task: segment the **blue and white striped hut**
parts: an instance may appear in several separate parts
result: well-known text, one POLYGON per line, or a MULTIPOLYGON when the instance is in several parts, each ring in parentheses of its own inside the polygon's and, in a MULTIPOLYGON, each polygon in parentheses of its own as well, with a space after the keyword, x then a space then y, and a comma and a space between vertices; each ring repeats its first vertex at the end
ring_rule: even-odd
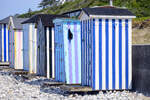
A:
POLYGON ((131 12, 126 9, 109 6, 102 6, 104 7, 84 8, 83 8, 79 18, 81 20, 82 36, 82 73, 82 85, 85 85, 90 86, 95 90, 122 90, 127 89, 127 90, 132 88, 132 58, 131 60, 132 51, 131 47, 132 43, 132 18, 136 18, 135 17, 131 12))
POLYGON ((5 19, 0 20, 0 62, 9 62, 9 34, 8 25, 10 17, 6 17, 8 18, 3 18, 5 19))

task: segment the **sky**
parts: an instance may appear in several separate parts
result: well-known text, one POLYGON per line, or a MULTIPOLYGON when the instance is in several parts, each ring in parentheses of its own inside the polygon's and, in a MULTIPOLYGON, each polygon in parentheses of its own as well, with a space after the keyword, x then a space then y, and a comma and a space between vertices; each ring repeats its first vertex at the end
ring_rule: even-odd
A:
POLYGON ((38 4, 42 1, 40 0, 0 0, 0 20, 4 18, 9 16, 10 15, 21 14, 27 12, 28 12, 29 8, 31 8, 32 12, 33 11, 40 9, 38 8, 38 4))

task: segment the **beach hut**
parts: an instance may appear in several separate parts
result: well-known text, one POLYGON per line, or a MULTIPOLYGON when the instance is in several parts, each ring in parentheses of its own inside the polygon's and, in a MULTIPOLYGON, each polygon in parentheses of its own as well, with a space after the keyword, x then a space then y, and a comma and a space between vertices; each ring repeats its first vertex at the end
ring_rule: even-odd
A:
POLYGON ((63 82, 67 84, 81 84, 81 31, 80 22, 79 20, 67 19, 56 19, 53 21, 55 24, 55 59, 55 80, 59 82, 63 82))
POLYGON ((37 73, 38 75, 47 76, 47 78, 53 78, 55 77, 54 72, 55 71, 54 66, 54 25, 52 21, 52 20, 56 18, 61 18, 66 16, 61 15, 57 15, 43 14, 38 15, 40 16, 38 21, 37 22, 37 73))
POLYGON ((82 73, 82 85, 90 86, 95 90, 127 90, 132 88, 132 58, 131 60, 132 51, 131 47, 132 43, 132 19, 136 17, 132 13, 126 9, 110 6, 101 6, 103 7, 83 8, 79 18, 81 20, 82 44, 82 73))
POLYGON ((9 34, 8 25, 10 16, 1 20, 0 21, 0 62, 9 62, 9 34))
POLYGON ((9 38, 10 36, 9 41, 9 43, 10 47, 9 45, 10 53, 9 51, 10 61, 10 67, 11 67, 15 69, 23 69, 23 30, 22 25, 21 23, 26 20, 28 19, 24 18, 20 18, 14 17, 10 17, 9 26, 8 24, 9 32, 9 38))
POLYGON ((34 16, 27 20, 22 23, 23 25, 23 68, 25 71, 29 71, 29 73, 32 73, 36 74, 37 62, 37 33, 36 22, 38 19, 37 15, 34 16))

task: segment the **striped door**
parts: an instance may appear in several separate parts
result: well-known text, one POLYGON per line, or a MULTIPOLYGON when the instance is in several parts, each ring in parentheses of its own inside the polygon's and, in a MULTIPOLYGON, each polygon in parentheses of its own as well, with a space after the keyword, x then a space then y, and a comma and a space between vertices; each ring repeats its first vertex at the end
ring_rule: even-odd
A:
POLYGON ((23 32, 20 30, 15 30, 14 35, 14 41, 15 45, 14 43, 15 51, 14 49, 15 55, 15 67, 13 68, 18 69, 23 69, 23 32))
POLYGON ((85 79, 83 79, 84 84, 82 85, 90 85, 95 90, 114 90, 131 89, 132 84, 131 81, 132 74, 131 57, 131 20, 125 19, 93 19, 91 25, 93 27, 91 32, 92 34, 92 67, 91 65, 87 65, 87 63, 91 63, 90 58, 90 52, 89 54, 90 49, 89 38, 87 37, 89 33, 88 26, 90 26, 88 22, 90 20, 84 21, 83 26, 83 32, 85 36, 85 43, 81 45, 85 45, 85 50, 84 52, 82 48, 82 54, 85 53, 85 63, 83 71, 86 74, 83 74, 85 79), (89 69, 91 70, 92 68, 92 81, 91 83, 89 75, 90 77, 89 69), (87 55, 86 51, 87 52, 89 53, 87 55))
POLYGON ((9 60, 9 34, 8 25, 6 24, 2 24, 1 27, 1 47, 2 45, 1 49, 1 53, 0 54, 1 54, 1 58, 2 62, 8 62, 9 60))
POLYGON ((81 31, 80 23, 74 22, 66 22, 68 23, 64 24, 64 47, 65 61, 65 65, 66 77, 67 81, 66 79, 67 84, 80 84, 81 82, 81 33, 80 35, 81 31), (68 37, 69 29, 72 32, 73 36, 73 37, 70 41, 68 37))
POLYGON ((68 19, 65 23, 63 22, 64 23, 55 24, 55 67, 56 65, 55 74, 55 79, 58 81, 65 82, 67 84, 80 84, 81 82, 81 31, 80 22, 78 21, 68 21, 68 19), (72 34, 72 38, 70 38, 70 34, 72 34))

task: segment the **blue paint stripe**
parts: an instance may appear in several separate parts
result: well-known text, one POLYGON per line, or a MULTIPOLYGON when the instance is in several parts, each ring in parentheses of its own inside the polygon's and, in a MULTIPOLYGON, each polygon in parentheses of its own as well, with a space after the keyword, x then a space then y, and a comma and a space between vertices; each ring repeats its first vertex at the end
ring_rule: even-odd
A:
POLYGON ((86 33, 85 32, 86 28, 86 24, 84 20, 84 27, 83 31, 84 29, 83 33, 84 45, 84 85, 86 85, 86 56, 85 58, 86 54, 86 47, 85 43, 86 43, 85 35, 86 33))
POLYGON ((115 27, 115 19, 113 19, 112 22, 112 75, 113 73, 112 78, 112 88, 115 89, 115 64, 116 66, 115 61, 115 47, 116 49, 115 40, 115 34, 116 36, 115 27))
POLYGON ((6 44, 6 24, 4 24, 4 62, 6 62, 6 47, 7 49, 6 44))
MULTIPOLYGON (((58 69, 57 71, 58 67, 57 69, 58 65, 58 63, 57 56, 58 58, 57 49, 57 43, 56 45, 56 49, 55 47, 56 54, 55 58, 56 56, 56 79, 58 82, 58 69)), ((56 36, 55 34, 56 44, 57 42, 57 33, 58 33, 56 29, 56 36)))
POLYGON ((83 64, 82 61, 83 63, 82 58, 83 60, 82 52, 83 54, 82 48, 83 50, 82 45, 82 25, 83 25, 81 20, 81 83, 83 86, 83 72, 82 74, 83 70, 83 64))
POLYGON ((109 87, 109 20, 107 18, 106 21, 105 28, 106 26, 105 30, 106 28, 105 32, 106 30, 106 88, 108 91, 109 87))
POLYGON ((87 19, 85 22, 85 65, 86 63, 85 68, 85 79, 86 81, 85 82, 87 86, 87 19))
POLYGON ((102 19, 99 19, 99 89, 102 90, 102 19))
POLYGON ((90 58, 91 64, 89 68, 90 68, 90 76, 91 77, 90 84, 91 88, 92 86, 92 75, 93 63, 92 58, 93 58, 92 54, 93 46, 92 38, 93 40, 92 29, 93 29, 92 24, 92 18, 90 21, 90 34, 91 38, 90 36, 91 49, 91 53, 90 51, 91 55, 90 53, 91 60, 90 58))
POLYGON ((89 76, 88 69, 88 20, 86 20, 86 74, 87 72, 86 76, 87 74, 86 79, 86 83, 88 86, 88 74, 89 76))
POLYGON ((128 84, 129 78, 127 77, 129 77, 128 73, 129 75, 128 69, 129 65, 128 67, 129 64, 128 59, 128 53, 129 55, 128 51, 129 47, 128 49, 128 33, 129 35, 128 28, 128 20, 125 20, 125 33, 126 37, 125 35, 126 39, 126 43, 125 47, 126 45, 125 49, 126 47, 126 52, 125 57, 126 61, 125 65, 126 63, 126 88, 127 90, 129 85, 128 84))
POLYGON ((119 89, 122 89, 122 21, 123 20, 119 19, 119 89))
MULTIPOLYGON (((54 49, 54 53, 55 57, 54 55, 55 61, 54 60, 55 63, 55 81, 57 79, 56 68, 57 70, 56 61, 56 45, 55 45, 54 49)), ((54 35, 54 40, 56 43, 56 34, 55 36, 56 32, 56 27, 55 25, 54 32, 55 30, 54 35)))
POLYGON ((84 72, 85 70, 85 59, 84 52, 85 54, 84 49, 85 49, 84 44, 84 30, 83 32, 84 28, 85 25, 83 20, 83 25, 82 29, 83 27, 82 34, 82 48, 83 46, 82 51, 82 59, 83 69, 82 67, 83 71, 82 73, 83 77, 83 85, 85 85, 85 76, 84 78, 85 74, 84 72))
POLYGON ((95 89, 95 19, 93 19, 93 89, 95 89))
MULTIPOLYGON (((58 57, 59 61, 58 59, 59 63, 59 79, 61 82, 61 71, 62 67, 61 62, 61 48, 60 47, 58 48, 59 50, 59 59, 58 57)), ((59 34, 59 38, 58 36, 59 40, 57 41, 59 41, 59 47, 61 45, 61 40, 62 38, 60 32, 57 34, 59 34)), ((61 26, 60 29, 61 31, 61 26)))
POLYGON ((89 50, 89 37, 90 39, 89 34, 90 34, 89 31, 90 30, 89 25, 89 19, 88 21, 88 87, 90 85, 90 81, 89 76, 90 76, 89 65, 89 53, 90 55, 89 50))

